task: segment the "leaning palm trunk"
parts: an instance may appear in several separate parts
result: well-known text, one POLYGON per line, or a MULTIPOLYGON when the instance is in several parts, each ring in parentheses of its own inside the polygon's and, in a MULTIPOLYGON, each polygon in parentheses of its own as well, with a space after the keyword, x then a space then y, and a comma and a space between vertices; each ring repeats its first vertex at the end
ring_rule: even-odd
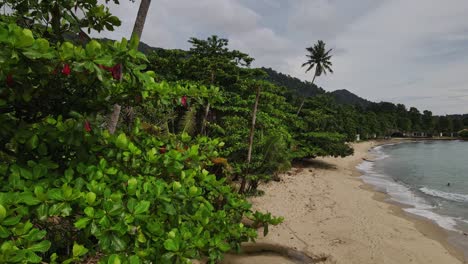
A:
MULTIPOLYGON (((151 0, 142 0, 140 4, 136 20, 135 19, 134 29, 133 27, 132 37, 137 35, 139 41, 141 37, 146 19, 147 14, 151 3, 151 0)), ((121 106, 117 104, 115 104, 112 112, 109 118, 108 129, 108 131, 112 134, 115 132, 119 118, 121 110, 121 106)), ((132 107, 129 107, 131 112, 132 111, 132 107)))
MULTIPOLYGON (((296 114, 298 116, 300 113, 302 109, 305 102, 306 97, 304 96, 302 99, 300 106, 296 114)), ((314 81, 317 75, 315 74, 312 81, 312 84, 314 84, 314 81)))
MULTIPOLYGON (((251 125, 249 139, 249 143, 247 159, 247 165, 249 168, 251 162, 253 145, 255 129, 256 122, 256 118, 261 89, 260 86, 257 89, 256 97, 254 106, 251 125)), ((239 192, 242 193, 244 192, 247 181, 246 177, 244 176, 242 180, 239 192)))
POLYGON ((136 20, 135 21, 134 27, 133 29, 132 36, 136 35, 139 39, 141 38, 145 23, 150 4, 151 4, 151 0, 142 0, 140 4, 136 20))

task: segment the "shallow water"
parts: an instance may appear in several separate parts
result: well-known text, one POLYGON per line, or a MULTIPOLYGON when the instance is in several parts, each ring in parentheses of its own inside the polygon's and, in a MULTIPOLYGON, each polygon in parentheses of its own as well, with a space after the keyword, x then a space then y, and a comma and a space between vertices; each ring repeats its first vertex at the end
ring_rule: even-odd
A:
POLYGON ((468 231, 468 142, 464 141, 420 141, 422 142, 405 143, 381 146, 370 151, 376 157, 375 162, 364 162, 357 167, 363 172, 363 180, 372 185, 378 190, 389 194, 392 200, 409 206, 403 210, 413 214, 431 219, 443 228, 453 231, 468 231))

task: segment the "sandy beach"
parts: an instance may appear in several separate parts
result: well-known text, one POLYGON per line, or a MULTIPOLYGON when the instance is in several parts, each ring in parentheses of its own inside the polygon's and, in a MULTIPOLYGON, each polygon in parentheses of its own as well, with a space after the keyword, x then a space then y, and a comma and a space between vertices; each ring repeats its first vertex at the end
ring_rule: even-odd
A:
MULTIPOLYGON (((385 195, 374 191, 359 179, 360 174, 355 167, 365 158, 373 159, 367 151, 380 142, 362 142, 354 145, 355 155, 344 158, 323 158, 315 160, 301 168, 295 168, 286 174, 282 175, 281 182, 271 182, 259 187, 266 192, 264 196, 251 199, 255 208, 264 211, 268 211, 277 216, 285 216, 285 221, 281 225, 271 228, 268 236, 259 238, 257 242, 281 245, 304 251, 315 256, 325 256, 325 260, 319 263, 354 263, 358 264, 391 263, 434 263, 441 264, 464 263, 463 254, 447 244, 447 233, 430 222, 409 217, 398 206, 385 202, 385 195)), ((223 263, 238 264, 261 263, 295 263, 274 255, 239 256, 228 255, 223 263)))

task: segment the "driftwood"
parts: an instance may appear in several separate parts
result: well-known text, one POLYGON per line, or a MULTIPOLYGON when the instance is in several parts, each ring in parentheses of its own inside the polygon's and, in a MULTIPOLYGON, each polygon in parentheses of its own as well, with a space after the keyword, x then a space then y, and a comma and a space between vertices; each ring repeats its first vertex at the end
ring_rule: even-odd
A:
POLYGON ((330 260, 330 256, 324 255, 313 255, 309 253, 285 246, 277 244, 263 243, 250 243, 242 245, 240 255, 254 256, 259 255, 265 254, 270 255, 277 255, 288 259, 295 263, 304 264, 322 263, 330 260))

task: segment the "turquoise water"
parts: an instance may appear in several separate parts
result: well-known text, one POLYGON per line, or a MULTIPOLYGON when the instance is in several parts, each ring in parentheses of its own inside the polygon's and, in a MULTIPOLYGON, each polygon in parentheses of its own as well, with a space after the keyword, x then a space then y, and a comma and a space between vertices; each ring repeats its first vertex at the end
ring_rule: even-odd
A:
POLYGON ((381 146, 370 151, 376 157, 375 162, 365 162, 357 167, 363 172, 363 180, 379 190, 387 193, 393 201, 406 205, 404 210, 410 213, 430 219, 446 229, 454 231, 468 231, 468 142, 464 141, 422 141, 424 142, 405 143, 381 146))

